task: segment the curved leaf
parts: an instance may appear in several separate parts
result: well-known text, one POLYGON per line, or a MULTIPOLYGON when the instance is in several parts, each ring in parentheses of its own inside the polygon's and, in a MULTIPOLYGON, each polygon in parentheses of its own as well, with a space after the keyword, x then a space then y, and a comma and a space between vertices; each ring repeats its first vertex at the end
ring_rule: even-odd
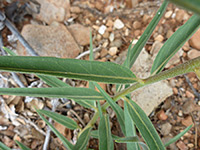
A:
POLYGON ((98 127, 99 137, 99 150, 113 150, 114 148, 113 141, 111 133, 110 123, 109 122, 109 118, 107 114, 105 114, 100 118, 99 129, 98 127))
POLYGON ((193 12, 198 14, 199 16, 200 14, 200 1, 198 0, 169 0, 172 2, 185 8, 186 9, 187 9, 193 12))
POLYGON ((165 147, 166 147, 175 142, 179 139, 187 132, 191 129, 193 125, 188 126, 184 131, 183 131, 171 139, 166 143, 165 142, 165 147))
POLYGON ((36 110, 37 114, 38 113, 42 120, 46 121, 45 122, 55 134, 62 142, 67 148, 67 149, 72 150, 74 147, 75 146, 71 144, 62 134, 58 132, 59 131, 55 129, 51 123, 49 123, 49 122, 40 112, 40 110, 36 110))
POLYGON ((148 146, 151 150, 165 150, 165 148, 158 134, 155 129, 150 120, 146 115, 144 111, 133 101, 129 101, 128 99, 124 99, 127 101, 128 105, 128 110, 132 119, 136 125, 138 129, 148 146))
POLYGON ((5 150, 11 150, 11 149, 1 142, 0 143, 0 149, 5 150))
POLYGON ((90 127, 86 129, 85 129, 79 137, 77 142, 75 146, 74 145, 74 150, 84 150, 86 147, 88 143, 90 137, 91 129, 93 128, 90 127))
POLYGON ((184 44, 195 32, 200 26, 200 17, 197 15, 193 15, 190 19, 175 32, 165 43, 160 50, 154 62, 151 70, 151 74, 156 74, 162 71, 162 70, 170 59, 184 44))
POLYGON ((16 142, 19 147, 23 150, 32 150, 20 142, 16 140, 15 142, 16 142))
POLYGON ((98 92, 94 90, 86 88, 82 88, 66 87, 61 88, 57 87, 59 88, 0 88, 0 94, 3 95, 12 95, 25 96, 38 97, 42 97, 59 98, 66 98, 78 100, 102 100, 104 99, 102 95, 98 92))
POLYGON ((53 112, 45 110, 39 110, 39 112, 50 118, 51 118, 55 121, 65 126, 65 127, 73 130, 79 128, 78 124, 73 120, 70 118, 66 116, 58 114, 58 113, 53 112))
POLYGON ((21 72, 26 73, 34 73, 38 74, 55 76, 62 77, 94 81, 100 82, 115 83, 133 83, 136 79, 135 75, 127 68, 121 66, 117 64, 109 62, 103 62, 91 61, 72 59, 66 59, 50 57, 34 57, 28 56, 30 57, 24 56, 0 56, 0 70, 9 71, 21 72))
POLYGON ((113 101, 113 99, 103 90, 99 84, 95 83, 94 83, 95 85, 104 97, 109 104, 116 114, 118 120, 123 133, 125 134, 125 130, 124 117, 124 113, 121 107, 113 101))
POLYGON ((168 4, 168 2, 169 1, 165 0, 157 12, 155 16, 149 24, 142 35, 141 36, 140 38, 133 48, 131 48, 132 44, 132 42, 128 49, 127 57, 124 63, 124 67, 125 66, 129 68, 131 68, 141 51, 145 45, 147 41, 150 37, 155 28, 163 15, 165 11, 168 4))
MULTIPOLYGON (((132 120, 130 115, 128 111, 128 106, 126 105, 128 105, 126 101, 124 101, 124 113, 125 125, 126 137, 137 136, 135 126, 133 120, 132 120)), ((140 148, 138 144, 136 143, 127 143, 127 150, 140 150, 140 148)))

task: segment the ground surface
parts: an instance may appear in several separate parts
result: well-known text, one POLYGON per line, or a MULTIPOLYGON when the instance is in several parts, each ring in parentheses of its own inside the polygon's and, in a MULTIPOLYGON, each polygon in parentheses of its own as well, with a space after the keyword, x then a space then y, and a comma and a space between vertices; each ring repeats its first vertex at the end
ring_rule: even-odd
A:
MULTIPOLYGON (((97 48, 95 55, 95 60, 104 61, 111 61, 119 63, 123 60, 125 52, 133 39, 137 40, 141 35, 161 4, 161 1, 143 1, 133 6, 129 2, 125 3, 120 1, 82 0, 78 1, 74 0, 70 2, 71 9, 67 19, 61 23, 68 27, 73 29, 73 24, 79 24, 92 29, 93 37, 93 46, 97 48), (115 20, 119 20, 118 24, 115 20)), ((165 142, 179 133, 191 124, 194 124, 193 128, 174 144, 170 145, 169 149, 174 150, 178 149, 183 150, 194 149, 198 150, 200 146, 200 103, 194 92, 188 84, 184 76, 168 79, 168 83, 173 90, 173 94, 165 99, 160 105, 155 108, 149 116, 161 137, 165 142)), ((8 146, 12 148, 18 148, 13 140, 18 140, 30 147, 31 149, 40 150, 44 142, 47 129, 45 124, 37 115, 34 111, 33 104, 39 108, 52 109, 52 105, 51 100, 44 98, 33 98, 3 95, 0 99, 1 100, 0 125, 0 140, 8 146)), ((171 4, 167 8, 167 12, 159 24, 145 47, 145 51, 153 57, 153 51, 158 50, 161 45, 184 23, 187 21, 192 14, 182 10, 171 4)), ((72 118, 78 122, 81 126, 85 126, 92 117, 93 111, 86 109, 79 105, 73 102, 64 100, 59 100, 60 102, 55 111, 72 118)), ((199 47, 191 42, 187 42, 184 46, 168 65, 166 69, 172 68, 176 65, 193 58, 199 56, 199 47)), ((21 80, 25 86, 34 87, 47 86, 36 77, 32 75, 22 75, 18 74, 21 80)), ((20 87, 13 78, 10 73, 1 72, 0 77, 0 87, 20 87)), ((20 32, 25 24, 49 24, 38 20, 30 14, 23 17, 21 21, 13 22, 20 32)), ((54 123, 55 127, 66 137, 70 140, 76 141, 77 131, 72 131, 65 128, 61 124, 54 123)), ((16 50, 16 41, 9 40, 7 36, 12 34, 6 27, 2 33, 4 44, 6 46, 11 46, 16 50)), ((110 117, 113 134, 120 135, 119 130, 119 125, 116 121, 116 118, 112 110, 108 110, 110 117)), ((64 149, 59 139, 53 134, 51 134, 51 141, 48 149, 64 149)), ((78 42, 78 38, 74 37, 79 47, 79 55, 90 48, 87 39, 82 39, 78 42), (86 40, 84 44, 79 42, 84 40, 86 40)), ((200 83, 195 74, 191 73, 187 76, 195 89, 199 92, 200 83)), ((73 86, 83 87, 88 86, 86 82, 71 80, 64 80, 73 86)), ((109 94, 113 94, 114 89, 112 85, 100 84, 109 94)), ((94 139, 90 140, 89 148, 98 149, 98 141, 94 139)), ((8 1, 4 0, 0 2, 0 10, 5 11, 5 6, 9 5, 8 1)), ((125 145, 116 144, 114 149, 126 149, 125 145)), ((80 59, 89 59, 88 54, 80 59)), ((82 31, 89 31, 85 28, 80 30, 78 34, 82 31)), ((119 101, 119 105, 123 107, 123 101, 119 101)), ((74 54, 74 59, 78 54, 74 54)), ((199 33, 196 37, 200 37, 199 33)), ((47 51, 46 55, 50 54, 47 51)))

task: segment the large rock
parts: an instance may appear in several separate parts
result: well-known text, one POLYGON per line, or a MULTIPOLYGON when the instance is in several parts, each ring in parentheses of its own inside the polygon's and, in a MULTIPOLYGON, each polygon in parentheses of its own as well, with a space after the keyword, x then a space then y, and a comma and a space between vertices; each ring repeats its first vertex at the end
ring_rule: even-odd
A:
POLYGON ((41 5, 40 12, 39 14, 35 14, 34 17, 39 20, 46 22, 47 24, 51 24, 53 21, 62 22, 68 18, 70 17, 70 1, 68 0, 37 0, 41 5))
MULTIPOLYGON (((172 95, 173 93, 172 88, 169 86, 167 81, 159 81, 159 82, 146 86, 135 91, 131 93, 131 97, 145 112, 148 115, 162 102, 168 97, 172 95)), ((153 62, 153 60, 151 56, 147 53, 145 49, 144 48, 138 57, 131 70, 132 70, 135 75, 140 78, 146 78, 150 76, 150 72, 153 62)))
MULTIPOLYGON (((32 25, 25 25, 22 30, 21 34, 28 42, 33 48, 40 56, 52 56, 64 58, 74 58, 80 53, 80 49, 79 47, 70 33, 64 25, 58 24, 60 25, 54 26, 32 25)), ((18 43, 17 47, 17 51, 19 55, 29 55, 28 53, 23 46, 19 43, 18 43)))
POLYGON ((75 39, 80 45, 84 46, 89 44, 90 42, 90 29, 89 27, 85 27, 79 24, 72 24, 74 25, 70 25, 68 28, 70 32, 71 32, 75 39))
POLYGON ((196 49, 200 50, 200 29, 198 29, 196 33, 193 35, 189 41, 190 46, 194 48, 195 49, 196 49))

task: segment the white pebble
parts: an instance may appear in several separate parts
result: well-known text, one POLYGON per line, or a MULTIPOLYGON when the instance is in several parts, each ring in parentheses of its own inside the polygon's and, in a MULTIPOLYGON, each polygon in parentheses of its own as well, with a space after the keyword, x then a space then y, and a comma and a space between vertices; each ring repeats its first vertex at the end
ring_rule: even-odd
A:
POLYGON ((114 27, 117 29, 122 29, 124 27, 124 23, 119 19, 116 19, 114 23, 114 27))
POLYGON ((99 34, 103 35, 105 32, 107 28, 105 25, 101 25, 98 31, 99 33, 99 34))

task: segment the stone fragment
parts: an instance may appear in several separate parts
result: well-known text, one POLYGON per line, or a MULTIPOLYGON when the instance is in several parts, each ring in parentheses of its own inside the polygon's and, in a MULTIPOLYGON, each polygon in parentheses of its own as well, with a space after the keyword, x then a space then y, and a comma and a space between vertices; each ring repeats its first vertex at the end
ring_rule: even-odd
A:
POLYGON ((111 56, 113 56, 117 54, 118 48, 116 47, 111 47, 108 52, 111 56))
POLYGON ((194 49, 190 50, 187 54, 189 59, 193 59, 200 56, 200 51, 194 49))
POLYGON ((190 50, 190 46, 188 41, 183 45, 182 49, 185 51, 189 51, 190 50))
POLYGON ((160 35, 156 36, 154 40, 157 41, 161 42, 165 39, 164 38, 163 36, 159 34, 160 35))
POLYGON ((80 13, 81 11, 81 9, 79 8, 80 7, 74 6, 70 8, 70 12, 75 13, 80 13))
POLYGON ((108 54, 108 50, 104 48, 103 48, 100 53, 101 58, 102 57, 104 57, 108 54))
POLYGON ((157 115, 158 119, 161 120, 167 120, 168 116, 165 114, 164 110, 160 110, 157 115))
POLYGON ((113 22, 113 21, 109 19, 106 24, 106 26, 111 27, 112 27, 114 23, 113 22))
POLYGON ((200 39, 200 29, 198 29, 194 35, 193 35, 189 41, 190 46, 194 48, 195 49, 200 50, 200 41, 199 43, 200 39))
POLYGON ((134 21, 133 23, 133 27, 134 29, 138 29, 141 28, 141 22, 137 21, 134 21))
POLYGON ((185 145, 186 144, 181 141, 178 141, 180 142, 176 142, 178 143, 176 144, 179 149, 180 150, 188 150, 187 146, 185 145))
POLYGON ((119 47, 117 48, 121 47, 122 43, 122 40, 120 39, 116 39, 109 45, 112 47, 119 47))
POLYGON ((79 44, 83 46, 89 45, 90 41, 90 28, 88 27, 84 27, 83 25, 79 24, 73 24, 68 27, 68 28, 72 35, 78 43, 79 44))
POLYGON ((189 17, 186 11, 185 11, 181 9, 179 9, 176 13, 175 19, 179 22, 181 22, 188 19, 189 17))
POLYGON ((161 125, 161 130, 160 130, 162 135, 166 136, 167 134, 168 136, 171 131, 172 127, 172 125, 168 122, 165 123, 161 125))
MULTIPOLYGON (((80 52, 81 51, 79 47, 70 33, 64 25, 54 26, 33 25, 25 25, 22 30, 21 34, 28 42, 33 48, 40 56, 51 56, 65 58, 75 58, 80 52)), ((29 55, 29 54, 23 46, 19 43, 18 42, 17 49, 17 53, 24 56, 29 55)))
POLYGON ((105 32, 107 28, 105 25, 101 25, 98 31, 99 33, 99 34, 103 35, 105 32))
POLYGON ((165 17, 166 19, 170 18, 173 12, 174 11, 170 10, 165 13, 165 17))
POLYGON ((122 29, 124 27, 124 23, 119 19, 116 19, 114 23, 114 27, 117 29, 122 29))
POLYGON ((109 37, 110 42, 113 42, 115 37, 114 34, 115 33, 111 33, 109 37))
POLYGON ((193 124, 193 121, 191 116, 188 116, 181 121, 181 122, 184 126, 188 127, 188 126, 193 124))
POLYGON ((167 39, 171 37, 172 36, 174 32, 170 29, 167 31, 166 37, 167 39))
POLYGON ((70 17, 70 1, 68 0, 40 0, 38 1, 41 5, 40 12, 39 14, 34 14, 34 17, 39 20, 46 22, 47 24, 51 24, 53 21, 62 22, 70 17))

